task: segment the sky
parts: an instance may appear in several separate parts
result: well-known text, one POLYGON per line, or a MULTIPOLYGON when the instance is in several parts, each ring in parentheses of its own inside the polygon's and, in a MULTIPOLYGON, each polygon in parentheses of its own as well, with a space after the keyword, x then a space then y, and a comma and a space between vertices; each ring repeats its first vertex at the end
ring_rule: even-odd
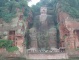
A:
POLYGON ((32 5, 36 5, 36 3, 37 3, 41 0, 32 0, 27 4, 31 7, 32 5))

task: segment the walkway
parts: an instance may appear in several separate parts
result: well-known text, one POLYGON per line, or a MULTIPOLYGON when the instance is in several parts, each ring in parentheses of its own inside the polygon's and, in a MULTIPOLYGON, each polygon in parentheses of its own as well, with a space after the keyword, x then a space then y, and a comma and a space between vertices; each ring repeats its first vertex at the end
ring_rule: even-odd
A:
POLYGON ((41 54, 43 53, 39 54, 41 53, 37 54, 33 53, 32 55, 31 53, 29 54, 28 55, 29 58, 27 59, 68 59, 68 57, 67 53, 63 53, 53 54, 43 54, 45 53, 41 54))

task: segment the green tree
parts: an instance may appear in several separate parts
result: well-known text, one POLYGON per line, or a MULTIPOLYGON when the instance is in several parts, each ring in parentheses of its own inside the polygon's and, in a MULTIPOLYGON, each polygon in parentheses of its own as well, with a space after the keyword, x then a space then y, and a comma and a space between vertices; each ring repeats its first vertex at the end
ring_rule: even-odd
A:
POLYGON ((0 48, 4 48, 8 51, 10 52, 14 52, 15 51, 19 49, 15 46, 13 46, 13 41, 9 40, 2 40, 4 39, 0 40, 0 48))
POLYGON ((61 5, 60 6, 61 9, 69 14, 71 15, 69 16, 72 16, 74 18, 79 18, 79 0, 61 0, 57 2, 61 5))
MULTIPOLYGON (((9 22, 13 19, 12 18, 16 17, 16 8, 20 8, 21 11, 24 7, 24 9, 28 9, 27 0, 0 0, 0 18, 3 18, 4 21, 9 22)), ((27 11, 25 10, 25 12, 29 12, 27 11)), ((26 14, 23 15, 28 16, 26 14)))
MULTIPOLYGON (((49 7, 54 10, 54 12, 56 11, 56 7, 59 2, 60 7, 58 7, 62 9, 61 10, 69 14, 71 15, 69 16, 72 16, 74 18, 79 18, 79 0, 39 0, 41 1, 37 3, 37 4, 32 7, 33 10, 35 14, 37 13, 38 15, 38 11, 39 11, 41 6, 45 6, 49 7)), ((49 8, 48 7, 48 9, 49 9, 49 8)), ((55 13, 55 14, 56 14, 57 13, 55 13)))

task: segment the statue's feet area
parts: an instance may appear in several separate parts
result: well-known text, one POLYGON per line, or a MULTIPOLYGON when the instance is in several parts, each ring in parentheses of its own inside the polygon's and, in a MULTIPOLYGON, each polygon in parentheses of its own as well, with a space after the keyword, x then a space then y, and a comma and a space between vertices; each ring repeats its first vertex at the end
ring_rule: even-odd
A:
POLYGON ((54 48, 52 48, 49 50, 42 49, 38 50, 34 48, 29 48, 31 49, 27 49, 27 54, 28 52, 27 56, 28 54, 28 59, 68 59, 68 54, 64 52, 62 52, 61 54, 60 49, 54 48))
POLYGON ((26 50, 28 51, 26 52, 31 53, 42 53, 40 54, 45 53, 50 53, 50 54, 63 52, 64 54, 65 50, 61 49, 53 48, 46 50, 48 49, 41 49, 31 48, 26 50))

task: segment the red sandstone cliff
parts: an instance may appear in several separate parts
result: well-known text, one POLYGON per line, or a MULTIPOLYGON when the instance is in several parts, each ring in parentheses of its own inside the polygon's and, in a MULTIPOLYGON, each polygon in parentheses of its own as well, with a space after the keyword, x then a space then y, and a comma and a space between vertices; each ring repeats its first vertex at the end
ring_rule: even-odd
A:
POLYGON ((59 25, 60 39, 60 47, 64 47, 63 46, 70 49, 75 49, 79 47, 79 41, 78 36, 79 38, 79 32, 78 34, 79 30, 79 23, 78 21, 77 23, 78 19, 75 19, 69 16, 70 15, 64 12, 60 11, 59 13, 58 11, 58 21, 59 25))

